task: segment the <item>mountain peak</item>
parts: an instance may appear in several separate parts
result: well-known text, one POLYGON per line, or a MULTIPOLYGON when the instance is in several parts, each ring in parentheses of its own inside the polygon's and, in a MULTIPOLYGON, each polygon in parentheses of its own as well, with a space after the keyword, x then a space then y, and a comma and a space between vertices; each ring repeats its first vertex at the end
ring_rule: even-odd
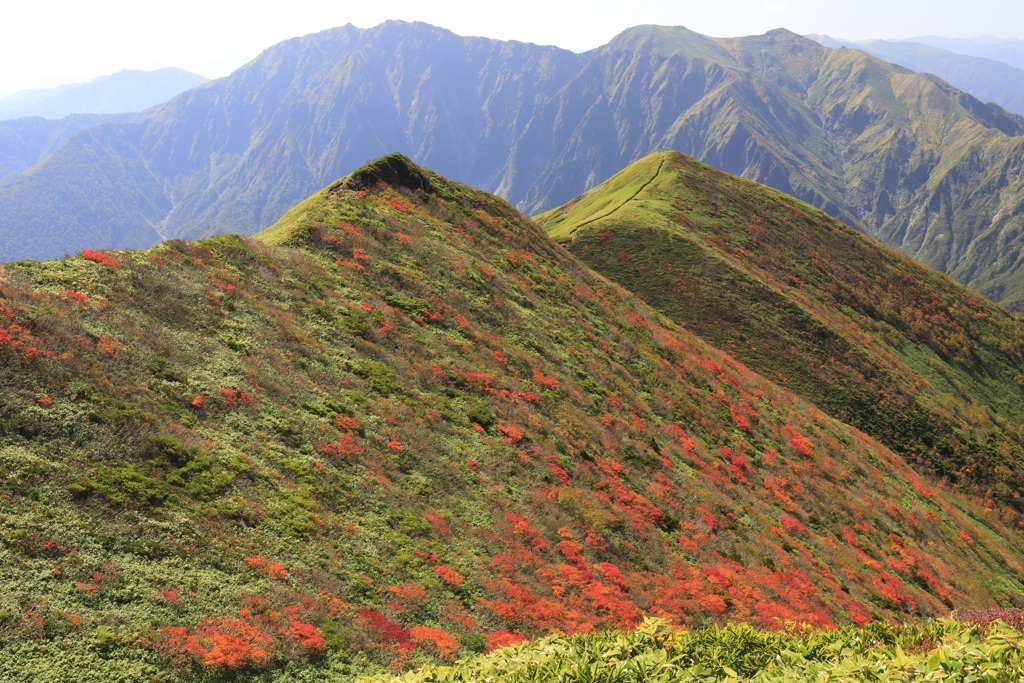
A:
POLYGON ((781 27, 766 32, 760 36, 752 36, 747 39, 754 44, 778 46, 787 46, 791 48, 821 48, 822 44, 819 42, 785 28, 781 27))
POLYGON ((416 191, 430 192, 432 188, 430 178, 424 170, 405 155, 397 152, 379 158, 361 167, 345 178, 332 185, 328 191, 345 190, 358 190, 382 184, 405 188, 416 191))
POLYGON ((616 51, 629 50, 641 50, 665 57, 677 55, 706 58, 715 61, 730 60, 728 56, 713 39, 680 26, 640 25, 625 30, 613 38, 605 48, 616 51))
POLYGON ((789 37, 804 40, 811 40, 784 27, 779 27, 765 32, 764 36, 777 37, 789 37))

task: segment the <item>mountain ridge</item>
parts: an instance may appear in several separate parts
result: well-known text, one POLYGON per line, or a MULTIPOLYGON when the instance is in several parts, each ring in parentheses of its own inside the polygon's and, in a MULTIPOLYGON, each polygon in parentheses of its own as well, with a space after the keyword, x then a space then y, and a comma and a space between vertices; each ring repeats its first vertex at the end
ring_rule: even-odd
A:
POLYGON ((124 122, 133 118, 133 114, 111 115, 89 114, 76 114, 57 120, 49 120, 38 117, 30 117, 14 120, 0 121, 0 180, 27 170, 55 151, 77 133, 94 127, 105 122, 124 122))
POLYGON ((929 469, 983 497, 998 497, 1002 504, 1020 509, 1020 473, 1024 468, 1020 413, 1024 400, 1022 379, 1024 320, 807 205, 767 188, 727 175, 675 152, 649 155, 568 204, 538 217, 546 231, 591 267, 631 291, 717 347, 729 350, 748 366, 794 391, 830 414, 874 436, 907 459, 928 462, 929 469), (987 415, 973 422, 973 437, 960 432, 956 422, 968 415, 987 415), (988 449, 993 441, 1017 444, 998 455, 988 449))
POLYGON ((165 102, 183 91, 206 83, 209 79, 176 67, 170 67, 151 71, 126 69, 85 82, 59 86, 51 88, 20 91, 0 98, 0 119, 15 119, 30 116, 37 116, 49 119, 60 119, 76 114, 111 114, 136 113, 165 102))
POLYGON ((1017 261, 1005 258, 1024 237, 1024 179, 1024 119, 972 98, 933 77, 918 75, 853 50, 833 51, 784 29, 749 38, 711 39, 678 27, 639 27, 625 31, 605 46, 580 55, 556 48, 459 36, 427 25, 392 22, 371 29, 339 28, 275 45, 233 75, 175 99, 139 121, 76 135, 39 169, 0 181, 0 251, 7 258, 42 257, 80 249, 151 242, 156 234, 185 238, 266 227, 306 194, 389 149, 397 149, 451 177, 473 181, 530 212, 560 204, 655 149, 679 149, 731 173, 748 176, 807 201, 1010 306, 1024 307, 1024 276, 1017 261), (88 161, 92 178, 76 178, 58 165, 88 161), (58 197, 55 207, 38 200, 42 192, 58 197), (40 236, 27 243, 14 228, 40 236))
POLYGON ((846 47, 863 50, 887 61, 899 64, 917 72, 930 73, 935 75, 984 102, 992 102, 1017 115, 1024 115, 1024 99, 1019 95, 1024 79, 1024 70, 999 61, 959 54, 945 49, 921 43, 902 41, 871 40, 867 41, 848 41, 824 35, 809 36, 824 46, 832 48, 846 47))
POLYGON ((946 614, 952 605, 1013 604, 1024 591, 1024 559, 1013 512, 953 493, 878 443, 763 378, 584 266, 502 199, 443 178, 396 155, 374 161, 295 206, 278 225, 252 240, 226 235, 193 243, 173 240, 146 251, 86 252, 60 261, 7 263, 0 271, 0 382, 6 399, 0 406, 0 556, 11 570, 0 577, 0 670, 23 680, 59 677, 192 679, 244 675, 337 677, 440 661, 543 634, 633 627, 649 614, 686 626, 732 618, 770 626, 786 619, 820 625, 946 614))
POLYGON ((947 38, 929 35, 906 38, 907 41, 923 43, 962 54, 1004 62, 1018 68, 1024 69, 1024 41, 1017 39, 1001 39, 990 36, 981 36, 973 38, 947 38))

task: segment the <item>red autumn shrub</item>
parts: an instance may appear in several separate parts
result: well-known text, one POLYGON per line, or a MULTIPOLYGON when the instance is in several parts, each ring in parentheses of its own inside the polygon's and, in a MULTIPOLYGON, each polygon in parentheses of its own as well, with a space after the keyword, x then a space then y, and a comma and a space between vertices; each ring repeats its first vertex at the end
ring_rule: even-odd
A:
POLYGON ((507 646, 526 641, 527 637, 519 633, 514 633, 506 630, 502 630, 493 633, 487 634, 487 641, 486 652, 490 652, 507 646))
POLYGON ((409 629, 410 639, 415 645, 420 646, 429 644, 435 649, 438 655, 446 659, 453 659, 459 648, 459 642, 451 635, 443 630, 425 626, 414 626, 409 629))
POLYGON ((791 534, 806 535, 810 535, 809 529, 793 516, 784 516, 779 519, 786 532, 791 534))
POLYGON ((805 437, 789 425, 784 425, 783 430, 789 439, 789 444, 797 454, 803 457, 808 458, 813 455, 813 446, 809 439, 805 437))
POLYGON ((82 256, 88 260, 95 262, 101 265, 113 268, 119 267, 122 264, 114 257, 104 253, 90 249, 87 249, 82 251, 82 256))
POLYGON ((334 419, 335 426, 340 430, 344 431, 355 432, 359 430, 360 426, 358 422, 355 418, 341 415, 337 415, 334 419))
POLYGON ((230 284, 223 281, 215 277, 211 277, 211 281, 220 289, 226 291, 232 291, 236 289, 235 285, 230 284))
POLYGON ((524 437, 523 433, 514 426, 497 425, 498 430, 503 434, 506 442, 511 443, 519 443, 524 437))
POLYGON ((311 650, 322 650, 326 644, 322 631, 316 626, 312 624, 300 621, 290 622, 287 634, 300 645, 311 650))
POLYGON ((571 485, 571 480, 568 474, 564 469, 560 460, 557 456, 550 456, 548 459, 548 464, 549 468, 562 483, 566 485, 571 485))
POLYGON ((321 452, 325 454, 342 455, 352 455, 362 453, 365 449, 357 444, 354 437, 351 433, 340 434, 337 440, 324 444, 320 444, 318 447, 321 452))
POLYGON ((395 644, 401 649, 406 649, 412 647, 410 632, 403 628, 401 624, 391 621, 381 612, 367 608, 361 608, 357 611, 359 617, 365 624, 379 633, 380 640, 385 643, 395 644))
POLYGON ((465 577, 446 565, 440 565, 440 564, 433 567, 437 576, 450 585, 455 586, 461 585, 464 581, 465 577))
POLYGON ((557 389, 559 386, 559 379, 546 375, 541 371, 537 369, 532 369, 532 374, 534 381, 543 386, 553 389, 557 389))
POLYGON ((205 619, 191 631, 183 627, 168 627, 163 629, 162 648, 179 658, 190 656, 205 667, 241 668, 261 665, 270 659, 274 639, 256 626, 243 619, 223 618, 205 619))

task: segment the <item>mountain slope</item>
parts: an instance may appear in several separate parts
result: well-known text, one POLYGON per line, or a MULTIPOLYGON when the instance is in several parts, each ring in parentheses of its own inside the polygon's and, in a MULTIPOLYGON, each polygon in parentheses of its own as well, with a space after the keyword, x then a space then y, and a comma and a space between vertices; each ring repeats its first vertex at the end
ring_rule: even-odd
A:
POLYGON ((1015 114, 1024 115, 1024 69, 993 60, 963 55, 922 43, 877 40, 850 41, 815 35, 809 37, 827 47, 834 48, 846 47, 863 50, 881 59, 919 72, 933 74, 984 102, 992 102, 1015 114))
POLYGON ((481 185, 492 185, 535 100, 547 98, 578 68, 579 56, 560 49, 461 37, 427 25, 390 22, 368 31, 349 26, 281 43, 227 78, 180 96, 139 123, 79 136, 66 144, 63 158, 51 160, 45 174, 9 179, 0 190, 0 225, 35 231, 60 231, 49 240, 20 245, 11 228, 0 231, 0 252, 7 258, 40 258, 91 247, 155 243, 154 228, 167 237, 197 237, 231 230, 250 234, 276 221, 293 204, 365 161, 397 147, 454 177, 478 179, 481 185), (81 161, 91 166, 89 182, 72 181, 63 167, 81 161), (57 202, 36 202, 42 187, 61 187, 57 202), (110 239, 125 226, 135 226, 126 243, 110 239), (83 201, 109 208, 105 211, 80 211, 83 201), (119 172, 128 165, 135 170, 127 177, 119 172))
POLYGON ((1024 321, 938 273, 929 270, 793 198, 713 169, 677 153, 658 153, 642 159, 583 196, 538 218, 547 230, 581 260, 754 369, 808 399, 832 415, 867 432, 896 451, 982 497, 1021 510, 1020 490, 1024 484, 1024 374, 1024 321))
POLYGON ((876 441, 834 420, 676 326, 548 241, 536 225, 494 196, 446 180, 396 155, 376 161, 302 203, 256 241, 227 237, 191 244, 173 241, 145 252, 92 252, 60 261, 7 264, 0 279, 0 385, 0 455, 6 475, 0 482, 0 677, 22 680, 230 678, 236 671, 267 677, 343 675, 455 656, 546 633, 634 626, 645 615, 663 616, 682 626, 734 618, 771 627, 786 619, 822 625, 948 613, 950 606, 1015 602, 1024 589, 1024 556, 1012 510, 989 510, 937 486, 876 441))
POLYGON ((165 102, 184 91, 207 82, 206 78, 178 68, 166 68, 152 71, 124 70, 83 83, 61 86, 54 88, 23 91, 0 98, 0 119, 15 119, 23 117, 41 117, 49 119, 59 119, 75 114, 115 114, 129 112, 137 112, 165 102))
POLYGON ((25 171, 53 152, 79 132, 107 122, 122 122, 130 120, 133 115, 129 114, 113 115, 79 114, 56 120, 48 120, 37 117, 29 117, 12 120, 0 121, 0 179, 25 171))
POLYGON ((1024 276, 1016 259, 1024 229, 1024 119, 958 91, 933 77, 913 73, 854 50, 831 50, 787 31, 736 39, 713 39, 679 28, 644 26, 628 30, 603 47, 581 55, 553 48, 459 36, 427 25, 390 22, 366 31, 348 26, 278 44, 229 77, 182 95, 136 122, 82 132, 38 168, 0 182, 0 254, 4 259, 48 257, 87 248, 149 244, 163 236, 193 238, 220 232, 250 232, 273 223, 291 205, 365 160, 396 148, 444 174, 497 192, 531 213, 561 204, 655 149, 677 149, 731 173, 746 176, 792 194, 944 271, 1011 307, 1023 307, 1024 276))

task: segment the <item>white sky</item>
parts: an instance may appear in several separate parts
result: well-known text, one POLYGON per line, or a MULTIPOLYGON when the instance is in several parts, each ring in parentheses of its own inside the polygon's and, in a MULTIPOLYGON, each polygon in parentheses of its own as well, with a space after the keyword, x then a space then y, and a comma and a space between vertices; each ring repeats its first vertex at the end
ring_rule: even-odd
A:
POLYGON ((211 77, 223 76, 279 41, 349 23, 366 28, 390 19, 426 21, 461 34, 557 45, 576 50, 600 46, 623 29, 640 24, 680 25, 710 36, 756 35, 783 26, 799 33, 823 33, 850 39, 903 37, 931 34, 952 37, 992 35, 1004 38, 1024 38, 1024 3, 1020 0, 795 0, 642 0, 638 1, 516 0, 509 2, 422 0, 187 0, 148 2, 144 0, 4 0, 0 14, 0 96, 22 89, 80 82, 126 68, 149 70, 173 65, 211 77))

